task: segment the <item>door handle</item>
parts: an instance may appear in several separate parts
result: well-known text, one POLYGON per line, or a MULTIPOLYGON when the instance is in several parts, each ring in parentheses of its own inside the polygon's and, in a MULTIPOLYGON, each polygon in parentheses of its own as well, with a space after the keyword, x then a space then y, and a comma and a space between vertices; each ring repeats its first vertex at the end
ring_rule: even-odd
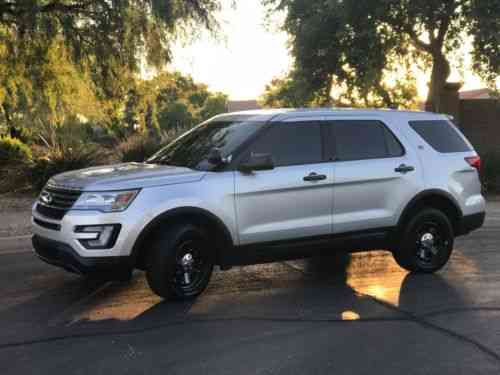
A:
POLYGON ((395 172, 401 173, 403 174, 414 171, 416 169, 412 166, 406 165, 405 164, 401 164, 401 165, 396 168, 395 167, 395 172))
POLYGON ((318 174, 314 172, 313 172, 308 175, 304 177, 303 178, 304 181, 317 181, 324 180, 328 177, 326 175, 318 174))

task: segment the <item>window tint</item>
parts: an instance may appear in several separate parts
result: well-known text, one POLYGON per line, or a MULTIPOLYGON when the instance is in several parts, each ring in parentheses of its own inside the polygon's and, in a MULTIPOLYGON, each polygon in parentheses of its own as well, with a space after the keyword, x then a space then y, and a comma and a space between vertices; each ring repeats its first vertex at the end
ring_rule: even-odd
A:
POLYGON ((200 125, 175 140, 163 148, 147 160, 151 163, 166 164, 174 166, 180 166, 204 171, 213 170, 217 167, 208 161, 208 155, 213 148, 219 148, 223 157, 229 156, 244 142, 265 125, 261 122, 241 121, 211 121, 200 125))
POLYGON ((437 151, 442 153, 465 152, 472 150, 460 136, 455 128, 455 126, 449 122, 444 120, 434 120, 430 121, 411 121, 409 124, 429 145, 437 151))
POLYGON ((404 149, 394 135, 379 122, 370 120, 347 120, 345 121, 333 121, 333 134, 335 142, 335 149, 334 154, 337 160, 357 160, 379 158, 396 157, 404 154, 404 149))
POLYGON ((320 125, 316 123, 291 123, 273 124, 250 148, 250 152, 257 153, 268 153, 272 155, 276 166, 280 166, 315 163, 322 161, 322 149, 320 125))
POLYGON ((393 157, 397 157, 401 156, 405 154, 405 150, 401 144, 397 139, 393 133, 384 126, 382 126, 384 130, 385 134, 386 142, 388 150, 388 156, 393 157))

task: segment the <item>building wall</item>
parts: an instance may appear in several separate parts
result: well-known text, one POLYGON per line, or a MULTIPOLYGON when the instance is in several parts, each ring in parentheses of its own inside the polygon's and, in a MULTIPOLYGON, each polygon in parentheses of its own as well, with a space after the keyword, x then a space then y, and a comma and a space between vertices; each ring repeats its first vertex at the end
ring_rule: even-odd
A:
POLYGON ((471 100, 460 100, 458 121, 459 127, 480 154, 495 152, 500 153, 500 100, 491 99, 471 100))

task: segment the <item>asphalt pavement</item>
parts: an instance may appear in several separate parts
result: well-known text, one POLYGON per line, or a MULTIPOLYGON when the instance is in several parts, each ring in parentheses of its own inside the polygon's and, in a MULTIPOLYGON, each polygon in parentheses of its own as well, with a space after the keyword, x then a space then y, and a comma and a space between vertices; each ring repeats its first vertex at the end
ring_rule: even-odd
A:
POLYGON ((382 251, 349 255, 335 253, 331 256, 245 267, 215 273, 207 291, 193 303, 175 303, 162 301, 148 290, 143 273, 137 271, 130 283, 87 281, 41 262, 33 254, 27 238, 0 239, 0 374, 322 374, 500 374, 500 202, 489 202, 486 226, 468 236, 458 239, 451 260, 444 270, 435 275, 410 275, 396 265, 390 254, 382 251))

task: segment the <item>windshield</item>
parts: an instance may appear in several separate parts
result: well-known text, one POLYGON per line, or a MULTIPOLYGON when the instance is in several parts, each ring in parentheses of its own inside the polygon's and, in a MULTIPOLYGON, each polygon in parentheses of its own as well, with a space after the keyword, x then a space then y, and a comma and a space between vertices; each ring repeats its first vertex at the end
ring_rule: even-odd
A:
POLYGON ((204 123, 196 127, 175 140, 160 150, 146 161, 150 163, 165 164, 190 168, 196 170, 211 171, 217 166, 212 164, 206 158, 212 148, 219 148, 223 157, 228 157, 250 136, 263 126, 263 122, 239 121, 213 121, 204 123))

